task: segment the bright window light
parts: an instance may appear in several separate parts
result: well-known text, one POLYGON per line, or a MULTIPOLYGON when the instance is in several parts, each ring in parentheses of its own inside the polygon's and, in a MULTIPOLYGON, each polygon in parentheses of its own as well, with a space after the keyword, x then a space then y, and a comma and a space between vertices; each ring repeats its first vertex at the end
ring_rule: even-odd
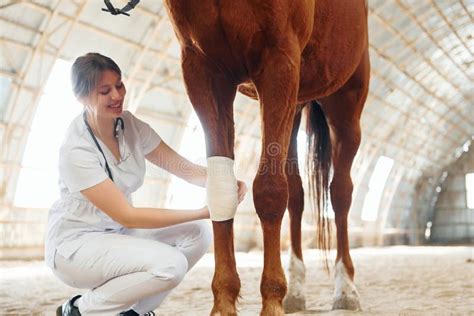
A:
POLYGON ((74 98, 70 81, 70 73, 71 63, 63 60, 57 60, 53 67, 40 100, 29 134, 25 150, 14 200, 14 206, 21 207, 49 208, 59 196, 58 181, 58 158, 60 145, 65 135, 66 130, 73 118, 81 113, 83 106, 74 98))
MULTIPOLYGON (((179 178, 173 176, 167 194, 166 208, 177 209, 193 209, 201 207, 206 204, 205 200, 206 194, 205 189, 189 183, 179 178)), ((178 150, 179 154, 185 157, 189 160, 197 164, 205 166, 206 164, 206 151, 204 133, 196 114, 193 112, 188 121, 188 123, 184 133, 180 147, 178 150)))
POLYGON ((466 193, 467 207, 470 209, 474 209, 474 173, 468 173, 470 174, 466 174, 465 179, 466 189, 466 193))
POLYGON ((429 221, 426 223, 425 234, 425 239, 428 240, 429 240, 431 236, 432 223, 433 222, 429 221))
POLYGON ((387 179, 392 168, 394 163, 393 159, 384 156, 380 156, 378 160, 375 167, 371 177, 369 181, 369 191, 366 196, 364 201, 361 219, 365 221, 375 221, 377 218, 379 207, 380 202, 387 179))

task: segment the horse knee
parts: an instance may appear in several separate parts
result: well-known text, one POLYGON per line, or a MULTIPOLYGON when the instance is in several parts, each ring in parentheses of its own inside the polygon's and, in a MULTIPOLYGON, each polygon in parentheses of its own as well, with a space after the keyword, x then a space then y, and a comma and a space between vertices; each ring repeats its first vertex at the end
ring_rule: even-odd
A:
POLYGON ((333 197, 334 195, 333 201, 334 199, 336 203, 337 202, 337 198, 344 200, 351 197, 352 195, 353 187, 353 183, 351 178, 350 175, 339 175, 335 174, 332 181, 330 185, 330 189, 331 197, 333 197))
POLYGON ((224 267, 225 271, 223 270, 217 270, 220 268, 216 266, 215 276, 213 279, 211 286, 213 293, 216 295, 220 293, 224 293, 230 297, 234 299, 238 297, 240 291, 241 285, 240 279, 237 273, 233 273, 224 267))
POLYGON ((285 296, 287 292, 287 285, 286 280, 284 274, 277 274, 270 277, 263 275, 260 289, 262 294, 265 299, 273 299, 282 300, 285 296))
POLYGON ((286 208, 289 197, 286 177, 281 175, 267 175, 258 175, 255 179, 253 185, 253 190, 254 202, 258 215, 261 220, 270 220, 281 219, 286 208))
POLYGON ((338 156, 334 163, 336 163, 335 168, 337 168, 338 162, 342 157, 343 161, 349 160, 352 161, 357 153, 361 143, 361 131, 359 122, 352 122, 340 127, 335 127, 335 136, 336 142, 334 145, 339 148, 338 156))
POLYGON ((335 174, 330 186, 331 202, 334 210, 336 214, 339 212, 344 211, 349 212, 349 207, 352 201, 353 185, 351 178, 349 174, 343 175, 345 174, 335 174))

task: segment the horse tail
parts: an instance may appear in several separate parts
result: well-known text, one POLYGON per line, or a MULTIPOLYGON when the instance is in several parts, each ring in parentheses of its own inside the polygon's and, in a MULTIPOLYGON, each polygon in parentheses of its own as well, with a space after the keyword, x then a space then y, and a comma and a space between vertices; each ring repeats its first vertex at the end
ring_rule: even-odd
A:
POLYGON ((306 162, 306 168, 308 179, 308 183, 310 198, 314 212, 317 218, 317 236, 318 246, 323 253, 323 260, 326 271, 329 271, 327 256, 330 246, 331 232, 331 228, 328 216, 328 204, 329 184, 330 170, 332 162, 332 152, 329 126, 325 115, 319 102, 313 99, 307 106, 307 122, 306 126, 308 138, 307 139, 307 146, 308 156, 306 162), (317 213, 315 210, 316 205, 317 213))

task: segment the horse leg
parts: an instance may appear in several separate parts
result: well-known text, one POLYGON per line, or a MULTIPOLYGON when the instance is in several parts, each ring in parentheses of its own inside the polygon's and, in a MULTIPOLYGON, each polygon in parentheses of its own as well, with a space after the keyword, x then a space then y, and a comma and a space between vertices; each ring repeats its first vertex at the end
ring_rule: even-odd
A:
POLYGON ((351 166, 359 145, 360 137, 360 130, 358 122, 351 121, 350 129, 347 125, 345 129, 334 128, 334 144, 337 148, 334 157, 334 175, 330 187, 332 205, 335 212, 335 218, 337 230, 337 254, 335 272, 335 288, 333 309, 339 309, 360 310, 360 306, 358 298, 359 295, 353 282, 354 276, 354 269, 349 251, 349 244, 347 226, 347 219, 352 197, 353 186, 350 175, 351 166))
POLYGON ((288 184, 288 190, 289 194, 288 207, 290 219, 290 229, 291 245, 289 250, 290 256, 287 274, 288 282, 288 292, 284 299, 283 303, 284 309, 286 313, 293 313, 298 311, 305 310, 304 284, 305 280, 305 267, 302 256, 301 233, 301 229, 302 215, 304 207, 304 192, 298 166, 297 138, 301 117, 301 110, 299 110, 295 116, 288 154, 288 164, 286 164, 286 173, 288 184))
POLYGON ((254 204, 262 225, 264 246, 264 266, 261 283, 262 305, 261 315, 284 315, 282 301, 286 293, 286 282, 281 263, 280 252, 280 231, 282 218, 288 202, 288 186, 285 168, 294 116, 296 109, 296 98, 299 81, 299 72, 300 58, 299 52, 293 52, 292 47, 282 48, 269 50, 263 53, 262 69, 254 81, 260 100, 263 125, 262 132, 262 154, 258 172, 253 184, 254 204))
POLYGON ((349 245, 347 221, 352 198, 353 185, 350 174, 353 161, 359 147, 361 138, 360 117, 368 93, 369 75, 369 65, 368 54, 366 53, 354 74, 342 88, 332 95, 322 100, 323 106, 331 128, 333 143, 333 157, 334 175, 330 186, 331 200, 334 211, 337 230, 337 254, 335 272, 335 288, 333 309, 361 310, 358 295, 354 282, 354 269, 349 250, 349 245))
POLYGON ((191 48, 185 48, 182 53, 182 60, 183 76, 190 99, 203 127, 205 133, 208 162, 208 180, 206 188, 211 216, 213 220, 215 267, 215 271, 212 283, 212 289, 214 296, 214 305, 210 315, 236 315, 237 313, 235 305, 240 291, 240 281, 237 273, 234 253, 233 238, 233 218, 237 205, 237 187, 235 177, 233 173, 234 139, 233 103, 236 91, 236 85, 203 56, 191 48), (231 208, 224 217, 220 214, 219 222, 215 220, 215 210, 211 205, 211 199, 219 199, 220 208, 231 208), (210 181, 211 176, 216 176, 218 181, 212 184, 220 190, 222 196, 212 196, 210 181), (218 158, 218 164, 213 163, 211 168, 211 159, 218 158), (221 192, 226 187, 230 187, 232 192, 221 192), (232 187, 236 187, 233 193, 232 187))

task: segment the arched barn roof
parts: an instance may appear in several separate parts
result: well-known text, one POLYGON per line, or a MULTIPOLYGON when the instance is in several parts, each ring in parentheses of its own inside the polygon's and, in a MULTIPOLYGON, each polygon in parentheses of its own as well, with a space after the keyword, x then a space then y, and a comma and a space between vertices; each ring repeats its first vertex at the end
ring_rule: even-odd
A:
MULTIPOLYGON (((362 227, 361 215, 364 199, 369 189, 369 181, 380 155, 394 160, 383 193, 379 214, 372 228, 377 239, 387 230, 422 229, 433 209, 432 200, 446 168, 459 157, 474 136, 474 0, 369 0, 369 17, 371 72, 370 92, 362 118, 362 143, 353 167, 354 189, 351 217, 353 225, 362 227)), ((53 66, 59 58, 69 61, 86 52, 96 51, 112 57, 121 67, 128 92, 127 108, 151 124, 172 147, 179 148, 192 108, 186 94, 181 74, 179 47, 162 1, 142 0, 129 17, 111 15, 102 11, 103 1, 67 0, 47 0, 29 1, 1 0, 0 5, 0 137, 1 141, 0 168, 0 214, 4 215, 0 225, 16 236, 15 229, 22 231, 21 225, 43 225, 46 211, 22 210, 13 204, 26 144, 42 93, 53 66)), ((236 148, 237 174, 251 184, 260 150, 260 121, 258 104, 239 94, 235 104, 237 140, 236 148)), ((162 205, 166 198, 166 187, 170 182, 169 176, 157 169, 150 169, 146 182, 146 193, 140 195, 140 201, 157 206, 162 205)), ((35 243, 34 238, 11 237, 6 245, 35 243)), ((247 199, 246 209, 254 208, 251 199, 247 199)), ((117 6, 125 5, 126 1, 115 1, 117 6)))

